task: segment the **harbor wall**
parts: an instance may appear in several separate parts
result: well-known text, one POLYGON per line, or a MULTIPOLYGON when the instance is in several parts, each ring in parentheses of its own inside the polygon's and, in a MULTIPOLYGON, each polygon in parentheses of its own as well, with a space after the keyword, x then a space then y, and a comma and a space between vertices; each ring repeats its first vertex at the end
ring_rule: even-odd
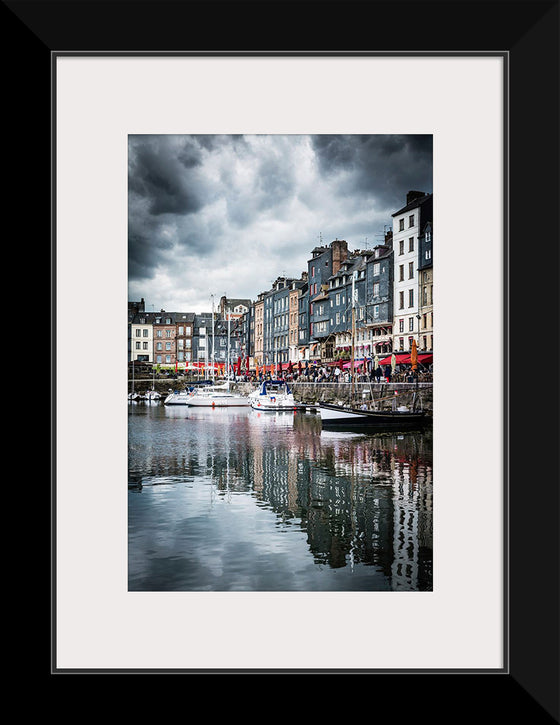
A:
MULTIPOLYGON (((433 383, 421 383, 417 386, 413 383, 363 383, 357 382, 354 387, 354 403, 375 401, 378 407, 391 407, 392 401, 395 397, 400 405, 412 406, 414 393, 419 397, 424 410, 433 411, 433 383)), ((322 402, 340 402, 344 404, 349 403, 352 397, 352 384, 347 382, 333 383, 291 382, 290 384, 297 402, 312 405, 322 402)), ((155 379, 155 387, 151 378, 134 380, 134 390, 139 393, 144 393, 154 387, 160 394, 165 395, 171 390, 182 390, 189 386, 189 382, 181 378, 177 379, 155 379)), ((252 392, 257 386, 253 383, 232 383, 231 389, 244 394, 252 392)), ((128 392, 132 391, 132 381, 129 380, 128 392)))

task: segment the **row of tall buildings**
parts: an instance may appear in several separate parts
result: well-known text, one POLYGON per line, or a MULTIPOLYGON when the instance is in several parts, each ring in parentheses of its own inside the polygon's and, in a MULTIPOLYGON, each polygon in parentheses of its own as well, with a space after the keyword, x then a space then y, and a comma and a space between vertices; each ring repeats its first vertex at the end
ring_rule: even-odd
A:
POLYGON ((414 339, 419 351, 433 353, 433 194, 410 190, 404 206, 392 214, 392 228, 385 232, 383 241, 371 249, 350 250, 346 241, 338 239, 313 249, 305 271, 297 278, 282 276, 277 278, 270 289, 259 293, 255 300, 222 297, 215 309, 208 313, 146 312, 144 300, 129 303, 129 359, 179 368, 242 361, 250 367, 313 361, 324 363, 349 358, 354 330, 355 358, 409 351, 414 339))

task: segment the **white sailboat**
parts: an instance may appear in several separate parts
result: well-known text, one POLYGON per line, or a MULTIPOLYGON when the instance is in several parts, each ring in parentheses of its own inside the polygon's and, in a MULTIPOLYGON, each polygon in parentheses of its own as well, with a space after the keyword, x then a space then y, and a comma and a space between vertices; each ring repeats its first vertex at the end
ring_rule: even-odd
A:
POLYGON ((134 362, 134 358, 132 354, 132 389, 130 393, 128 393, 128 401, 133 401, 138 400, 140 396, 135 392, 134 387, 134 371, 135 367, 134 362))
MULTIPOLYGON (((212 385, 198 389, 187 399, 186 404, 191 407, 236 407, 249 406, 251 402, 248 396, 238 394, 230 390, 229 367, 230 349, 229 351, 230 328, 230 315, 228 309, 228 346, 226 372, 227 376, 226 382, 221 385, 212 385)), ((214 353, 213 355, 213 375, 214 373, 214 353)))
POLYGON ((152 389, 147 391, 144 396, 144 399, 148 401, 156 401, 162 398, 161 394, 155 390, 155 368, 152 364, 152 371, 153 375, 152 384, 152 389))

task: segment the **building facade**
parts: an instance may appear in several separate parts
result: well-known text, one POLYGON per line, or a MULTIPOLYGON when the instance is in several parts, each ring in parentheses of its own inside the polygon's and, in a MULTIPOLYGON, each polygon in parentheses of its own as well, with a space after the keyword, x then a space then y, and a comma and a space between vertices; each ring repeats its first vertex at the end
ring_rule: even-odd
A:
POLYGON ((386 235, 384 244, 376 246, 368 259, 366 267, 366 324, 371 355, 384 355, 392 352, 393 336, 393 264, 392 231, 386 235))
POLYGON ((330 245, 317 247, 312 250, 312 256, 308 263, 308 313, 309 335, 309 359, 319 361, 333 356, 334 344, 330 329, 329 288, 329 279, 337 273, 348 255, 347 241, 335 239, 330 245))
POLYGON ((158 365, 169 365, 174 366, 176 362, 176 325, 174 313, 169 313, 161 309, 160 313, 155 313, 153 325, 153 362, 158 365))
POLYGON ((193 337, 195 317, 195 313, 174 313, 176 325, 176 356, 178 367, 184 367, 192 363, 193 359, 193 337))
POLYGON ((418 343, 419 312, 418 301, 418 288, 419 236, 426 223, 432 219, 432 195, 417 191, 408 191, 405 206, 393 214, 393 257, 394 271, 393 294, 394 307, 393 332, 393 349, 399 351, 410 351, 413 338, 418 343))
POLYGON ((433 231, 433 221, 427 221, 419 237, 419 286, 418 290, 419 308, 419 335, 418 344, 419 350, 426 352, 433 352, 433 261, 432 257, 433 231))

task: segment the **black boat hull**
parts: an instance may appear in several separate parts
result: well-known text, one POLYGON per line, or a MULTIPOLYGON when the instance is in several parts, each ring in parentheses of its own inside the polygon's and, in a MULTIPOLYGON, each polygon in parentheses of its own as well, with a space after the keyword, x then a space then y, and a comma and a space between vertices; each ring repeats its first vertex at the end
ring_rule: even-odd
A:
POLYGON ((322 405, 320 409, 322 427, 327 430, 368 430, 381 432, 386 431, 397 432, 401 431, 422 430, 432 425, 432 417, 425 412, 372 411, 347 410, 341 407, 332 405, 322 405))

